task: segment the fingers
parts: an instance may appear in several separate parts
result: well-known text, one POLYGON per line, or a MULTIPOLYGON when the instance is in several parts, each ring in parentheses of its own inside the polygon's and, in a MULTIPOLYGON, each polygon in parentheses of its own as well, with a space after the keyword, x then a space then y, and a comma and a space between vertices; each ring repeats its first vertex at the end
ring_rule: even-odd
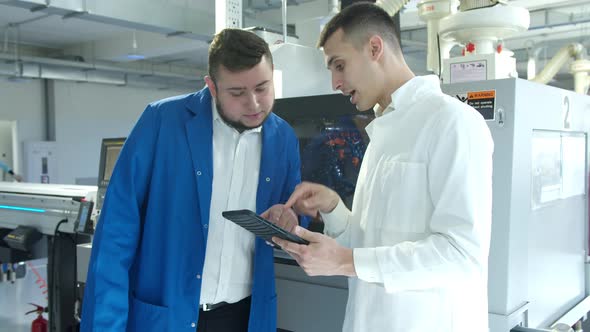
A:
POLYGON ((300 237, 310 242, 310 243, 319 242, 322 240, 323 234, 315 232, 310 231, 302 227, 298 226, 296 226, 294 230, 294 233, 300 237))
POLYGON ((297 215, 293 210, 289 208, 285 208, 284 205, 276 204, 260 215, 263 218, 280 227, 281 228, 291 232, 293 231, 294 227, 298 225, 298 219, 297 215))
POLYGON ((277 223, 278 226, 290 232, 292 232, 294 229, 298 224, 298 218, 294 211, 291 209, 283 209, 282 212, 281 217, 280 215, 279 220, 277 223))
POLYGON ((278 245, 285 251, 291 255, 301 256, 302 250, 304 250, 303 245, 300 245, 293 242, 281 239, 277 237, 272 237, 272 241, 278 245))
POLYGON ((298 202, 301 197, 306 194, 305 192, 296 188, 296 189, 292 194, 288 200, 285 204, 285 207, 288 208, 292 208, 298 202))
POLYGON ((324 202, 323 202, 322 198, 317 195, 314 195, 303 199, 299 201, 299 205, 301 209, 310 213, 316 214, 315 212, 320 209, 320 208, 324 202))
POLYGON ((295 188, 293 193, 285 205, 285 207, 294 208, 297 213, 315 217, 317 215, 318 211, 327 212, 331 211, 338 203, 339 199, 338 195, 332 190, 322 185, 309 182, 303 182, 295 188))
POLYGON ((293 192, 285 205, 286 208, 290 208, 294 206, 301 198, 308 196, 313 195, 314 191, 314 184, 313 184, 309 182, 302 182, 302 183, 296 186, 294 192, 293 192))
POLYGON ((267 210, 260 215, 263 218, 274 223, 275 223, 280 219, 283 212, 283 209, 281 204, 275 204, 267 210))

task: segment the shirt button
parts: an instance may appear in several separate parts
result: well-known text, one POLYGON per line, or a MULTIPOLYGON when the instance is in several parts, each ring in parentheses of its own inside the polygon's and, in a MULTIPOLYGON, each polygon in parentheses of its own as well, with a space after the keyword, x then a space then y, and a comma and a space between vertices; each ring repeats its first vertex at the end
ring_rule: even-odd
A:
POLYGON ((196 277, 197 279, 201 279, 201 275, 199 273, 196 277))
POLYGON ((202 173, 201 171, 197 171, 196 173, 199 177, 200 175, 201 177, 202 173))
POLYGON ((203 225, 204 228, 207 229, 208 228, 208 224, 203 225))
POLYGON ((197 325, 193 322, 192 324, 191 322, 191 327, 195 328, 196 326, 197 325))
POLYGON ((270 177, 266 177, 265 181, 266 179, 266 182, 270 182, 270 177))

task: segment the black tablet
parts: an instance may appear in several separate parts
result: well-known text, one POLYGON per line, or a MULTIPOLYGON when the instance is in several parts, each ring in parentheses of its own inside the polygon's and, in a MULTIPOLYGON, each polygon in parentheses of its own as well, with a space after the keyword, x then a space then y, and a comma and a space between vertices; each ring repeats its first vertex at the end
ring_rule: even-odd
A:
POLYGON ((272 237, 276 237, 296 243, 308 245, 309 242, 296 235, 289 232, 261 217, 252 211, 244 209, 245 210, 235 210, 222 212, 222 216, 267 241, 274 244, 272 241, 272 237))

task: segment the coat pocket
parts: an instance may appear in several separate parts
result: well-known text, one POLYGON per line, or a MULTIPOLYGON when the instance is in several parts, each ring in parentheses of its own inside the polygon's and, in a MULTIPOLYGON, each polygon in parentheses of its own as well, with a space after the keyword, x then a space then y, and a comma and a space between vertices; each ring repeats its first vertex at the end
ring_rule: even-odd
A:
POLYGON ((425 164, 413 162, 387 161, 382 164, 381 171, 381 193, 385 198, 386 206, 380 207, 384 210, 381 228, 384 230, 402 233, 424 233, 431 213, 431 206, 428 189, 427 169, 425 164))
POLYGON ((169 315, 169 309, 163 306, 159 306, 142 301, 133 296, 132 297, 129 314, 128 327, 128 331, 159 331, 163 332, 168 331, 169 315))

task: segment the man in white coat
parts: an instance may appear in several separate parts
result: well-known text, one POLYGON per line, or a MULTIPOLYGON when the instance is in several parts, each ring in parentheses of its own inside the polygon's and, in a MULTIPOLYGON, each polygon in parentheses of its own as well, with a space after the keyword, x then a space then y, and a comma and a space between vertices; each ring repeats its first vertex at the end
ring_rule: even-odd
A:
POLYGON ((483 332, 488 330, 487 307, 487 281, 488 257, 491 227, 492 169, 493 141, 483 117, 471 107, 442 93, 437 76, 416 77, 405 63, 394 29, 393 21, 382 9, 372 4, 362 3, 346 7, 326 25, 320 37, 319 46, 323 48, 328 68, 331 72, 333 88, 348 96, 360 111, 374 108, 377 117, 366 129, 370 138, 357 183, 352 210, 348 210, 335 192, 319 184, 301 183, 286 204, 302 214, 313 216, 320 214, 325 223, 325 235, 297 227, 295 233, 311 242, 306 246, 275 239, 276 243, 292 255, 309 275, 343 275, 349 277, 349 295, 343 330, 360 332, 407 331, 483 332))

